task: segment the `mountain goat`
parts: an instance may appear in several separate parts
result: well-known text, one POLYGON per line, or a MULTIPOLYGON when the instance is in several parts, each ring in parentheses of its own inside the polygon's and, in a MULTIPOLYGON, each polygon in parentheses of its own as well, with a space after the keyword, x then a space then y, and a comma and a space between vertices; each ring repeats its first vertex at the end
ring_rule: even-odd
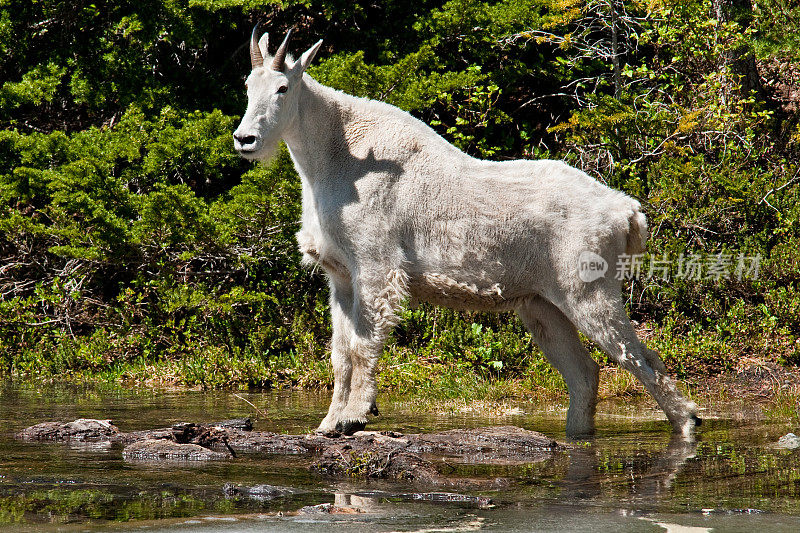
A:
POLYGON ((570 398, 565 430, 570 437, 593 433, 600 368, 579 340, 578 329, 615 361, 635 375, 660 405, 676 432, 689 436, 697 422, 694 404, 681 396, 658 354, 642 346, 625 312, 620 282, 612 275, 581 276, 578 258, 587 253, 604 264, 616 265, 618 256, 643 252, 647 234, 646 221, 638 202, 564 163, 550 160, 482 161, 460 152, 424 123, 386 103, 351 96, 322 85, 304 73, 323 42, 317 42, 295 61, 286 55, 291 30, 273 57, 268 57, 266 33, 259 41, 257 25, 250 41, 252 71, 246 81, 248 103, 244 117, 233 135, 236 151, 249 160, 268 160, 281 139, 285 142, 302 181, 302 223, 297 238, 305 263, 320 265, 329 279, 333 332, 331 356, 335 381, 330 408, 317 431, 350 434, 364 428, 369 414, 376 414, 376 376, 378 359, 404 301, 425 301, 462 310, 515 310, 551 364, 564 376, 570 398))

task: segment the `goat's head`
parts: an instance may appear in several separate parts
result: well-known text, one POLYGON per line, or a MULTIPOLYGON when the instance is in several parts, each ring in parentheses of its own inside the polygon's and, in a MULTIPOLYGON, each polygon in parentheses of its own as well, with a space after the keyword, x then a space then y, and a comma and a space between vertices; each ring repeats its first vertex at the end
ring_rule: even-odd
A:
POLYGON ((287 56, 287 49, 292 30, 288 32, 274 57, 269 57, 267 53, 268 38, 267 33, 258 39, 258 23, 253 29, 250 45, 250 53, 252 70, 245 83, 248 97, 248 104, 244 117, 233 135, 235 149, 246 159, 269 159, 287 127, 296 118, 298 111, 299 95, 303 74, 321 45, 321 40, 310 48, 296 61, 287 56))

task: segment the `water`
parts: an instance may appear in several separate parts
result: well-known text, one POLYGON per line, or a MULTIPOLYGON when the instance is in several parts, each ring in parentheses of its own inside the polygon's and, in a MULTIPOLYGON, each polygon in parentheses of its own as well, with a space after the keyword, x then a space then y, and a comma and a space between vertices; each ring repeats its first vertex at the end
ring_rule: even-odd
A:
MULTIPOLYGON (((4 531, 50 531, 133 530, 161 531, 323 531, 335 527, 345 531, 710 531, 800 531, 800 450, 783 450, 773 446, 782 434, 799 429, 779 420, 766 422, 736 410, 706 419, 695 447, 671 441, 668 426, 650 404, 600 404, 596 440, 538 463, 489 467, 476 458, 468 465, 453 465, 460 475, 482 479, 503 478, 505 484, 461 493, 491 497, 495 507, 482 508, 470 503, 433 503, 413 499, 410 495, 428 489, 395 483, 333 480, 309 473, 307 457, 246 455, 230 461, 199 464, 138 464, 123 462, 118 446, 29 443, 14 440, 13 433, 43 420, 110 419, 123 431, 161 427, 184 421, 212 421, 257 414, 248 401, 259 408, 256 430, 299 433, 313 429, 326 411, 328 395, 302 392, 232 393, 86 387, 45 387, 0 385, 0 528, 4 531), (289 488, 292 494, 267 501, 244 497, 228 498, 222 489, 226 482, 247 486, 266 484, 289 488), (345 514, 296 514, 302 507, 329 503, 354 512, 345 514)), ((472 411, 434 415, 407 402, 383 400, 381 418, 369 429, 392 429, 409 432, 513 423, 563 440, 564 405, 523 406, 507 415, 472 411)))

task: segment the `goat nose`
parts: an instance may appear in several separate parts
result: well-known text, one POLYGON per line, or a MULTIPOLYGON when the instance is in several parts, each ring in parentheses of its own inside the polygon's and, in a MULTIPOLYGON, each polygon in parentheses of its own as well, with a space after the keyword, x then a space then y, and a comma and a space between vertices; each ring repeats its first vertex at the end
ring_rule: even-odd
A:
POLYGON ((243 148, 247 147, 256 143, 256 136, 252 135, 245 135, 234 133, 233 137, 237 142, 239 146, 243 148))

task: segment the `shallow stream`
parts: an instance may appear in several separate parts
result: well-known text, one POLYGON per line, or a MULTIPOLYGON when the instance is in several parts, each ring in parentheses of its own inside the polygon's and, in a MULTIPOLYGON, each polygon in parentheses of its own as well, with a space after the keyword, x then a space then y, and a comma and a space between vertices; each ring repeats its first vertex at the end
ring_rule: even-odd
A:
MULTIPOLYGON (((476 531, 787 531, 800 532, 800 450, 779 449, 775 444, 782 435, 800 430, 781 420, 766 422, 735 410, 707 415, 695 446, 671 440, 668 426, 651 404, 636 402, 600 403, 596 439, 537 463, 487 467, 478 457, 468 464, 450 465, 459 476, 484 480, 478 490, 423 487, 384 482, 330 479, 308 472, 308 457, 248 455, 229 461, 202 463, 126 463, 119 448, 107 445, 18 442, 13 436, 19 430, 42 421, 84 418, 112 419, 122 431, 166 427, 178 422, 208 422, 255 415, 257 430, 300 434, 313 428, 325 413, 328 397, 325 393, 287 392, 246 393, 171 391, 112 387, 0 386, 0 528, 4 531, 86 531, 99 530, 194 531, 321 531, 325 530, 437 532, 476 531), (287 489, 273 499, 226 495, 222 488, 228 483, 244 486, 270 485, 287 489), (474 500, 434 502, 421 499, 433 491, 491 498, 493 505, 478 505, 474 500), (313 512, 326 502, 345 512, 335 513, 313 512)), ((407 402, 383 398, 382 415, 368 429, 390 429, 408 433, 490 425, 517 425, 562 440, 566 405, 524 405, 498 413, 480 413, 473 410, 434 415, 407 402)))

